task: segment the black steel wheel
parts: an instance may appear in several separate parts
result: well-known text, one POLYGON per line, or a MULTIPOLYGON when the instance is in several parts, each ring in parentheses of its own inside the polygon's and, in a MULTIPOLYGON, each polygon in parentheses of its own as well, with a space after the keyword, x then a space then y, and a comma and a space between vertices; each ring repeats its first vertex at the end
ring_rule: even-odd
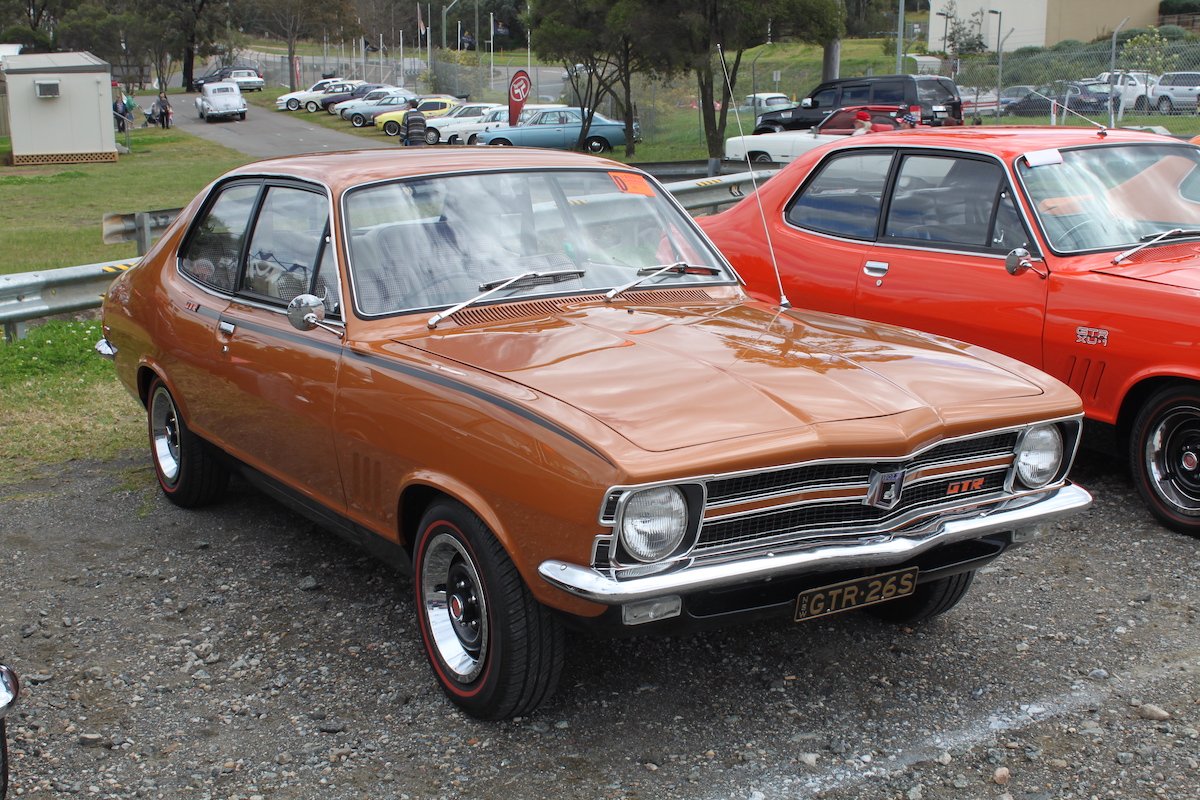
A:
POLYGON ((1129 460, 1133 480, 1140 494, 1154 515, 1168 528, 1194 536, 1200 536, 1200 387, 1189 384, 1165 388, 1153 395, 1141 408, 1132 427, 1129 442, 1129 460))
POLYGON ((564 650, 563 629, 556 617, 534 599, 504 549, 480 519, 457 502, 445 500, 433 504, 422 517, 414 550, 416 605, 423 644, 436 677, 449 699, 469 714, 482 719, 502 719, 529 713, 553 694, 561 672, 564 650))
POLYGON ((229 476, 216 451, 211 445, 191 432, 184 421, 169 390, 161 380, 156 377, 150 387, 147 408, 149 441, 152 459, 160 487, 171 502, 182 507, 198 507, 212 502, 223 493, 229 476))
POLYGON ((973 581, 975 571, 968 571, 919 584, 912 595, 871 606, 865 609, 871 615, 888 622, 908 624, 917 623, 945 613, 959 603, 967 593, 973 581))

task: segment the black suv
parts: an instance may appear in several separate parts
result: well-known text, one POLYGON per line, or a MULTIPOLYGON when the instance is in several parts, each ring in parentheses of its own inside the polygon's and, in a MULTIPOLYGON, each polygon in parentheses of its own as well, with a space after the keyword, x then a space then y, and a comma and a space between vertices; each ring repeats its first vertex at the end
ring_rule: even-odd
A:
POLYGON ((757 118, 754 134, 810 128, 821 121, 832 110, 848 106, 887 105, 919 106, 922 125, 962 125, 962 104, 957 87, 950 78, 932 75, 885 75, 831 80, 819 85, 795 107, 767 112, 757 118))

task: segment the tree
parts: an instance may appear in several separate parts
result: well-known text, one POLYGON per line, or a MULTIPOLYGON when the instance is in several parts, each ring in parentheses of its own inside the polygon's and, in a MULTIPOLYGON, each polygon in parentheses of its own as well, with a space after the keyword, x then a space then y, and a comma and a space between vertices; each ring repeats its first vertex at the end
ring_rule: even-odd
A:
POLYGON ((1125 69, 1132 71, 1144 71, 1158 75, 1172 70, 1178 59, 1177 54, 1168 54, 1168 40, 1155 28, 1151 27, 1146 31, 1130 39, 1123 48, 1121 54, 1121 62, 1125 69))
MULTIPOLYGON (((348 24, 354 16, 347 0, 258 0, 254 6, 256 23, 265 30, 276 35, 286 42, 288 63, 292 62, 296 54, 296 46, 300 39, 319 36, 323 30, 338 28, 353 28, 353 36, 361 36, 361 30, 348 24)), ((294 73, 289 69, 289 84, 292 91, 298 90, 294 73)))
POLYGON ((943 9, 948 16, 949 24, 946 36, 946 47, 948 52, 953 53, 957 56, 963 56, 986 52, 987 47, 982 34, 984 12, 980 10, 968 15, 965 19, 957 15, 956 3, 952 0, 943 9))

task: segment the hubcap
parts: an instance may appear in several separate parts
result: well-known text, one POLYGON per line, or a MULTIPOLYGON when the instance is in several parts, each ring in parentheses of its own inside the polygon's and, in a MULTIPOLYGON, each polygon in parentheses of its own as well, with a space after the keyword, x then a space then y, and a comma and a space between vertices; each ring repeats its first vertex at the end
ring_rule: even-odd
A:
POLYGON ((465 548, 457 539, 447 533, 438 533, 428 545, 421 567, 422 599, 428 631, 438 655, 455 681, 468 684, 481 674, 487 655, 488 639, 488 619, 486 601, 478 571, 465 548))
POLYGON ((154 393, 151 403, 151 440, 154 459, 165 484, 174 485, 178 480, 180 465, 180 450, 179 421, 174 404, 167 390, 160 386, 154 393))
POLYGON ((1152 429, 1144 453, 1152 488, 1162 499, 1179 513, 1189 516, 1200 516, 1200 408, 1193 406, 1176 406, 1162 416, 1152 429))

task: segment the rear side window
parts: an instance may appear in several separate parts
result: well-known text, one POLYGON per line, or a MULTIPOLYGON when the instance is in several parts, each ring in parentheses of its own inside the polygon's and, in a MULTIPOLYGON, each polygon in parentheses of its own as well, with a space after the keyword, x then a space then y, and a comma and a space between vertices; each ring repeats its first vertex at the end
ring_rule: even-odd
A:
POLYGON ((854 84, 842 86, 841 105, 845 106, 852 105, 865 105, 870 103, 871 89, 871 84, 854 84))
POLYGON ((239 262, 251 216, 260 187, 257 183, 239 184, 223 189, 191 231, 187 243, 180 253, 179 270, 192 278, 217 289, 232 291, 237 282, 239 262))
POLYGON ((903 83, 898 81, 887 81, 874 84, 872 102, 884 104, 906 104, 905 87, 903 83))
POLYGON ((882 195, 892 159, 891 152, 856 152, 832 158, 824 164, 814 178, 805 185, 784 213, 787 222, 798 227, 850 238, 873 239, 878 226, 882 195))

